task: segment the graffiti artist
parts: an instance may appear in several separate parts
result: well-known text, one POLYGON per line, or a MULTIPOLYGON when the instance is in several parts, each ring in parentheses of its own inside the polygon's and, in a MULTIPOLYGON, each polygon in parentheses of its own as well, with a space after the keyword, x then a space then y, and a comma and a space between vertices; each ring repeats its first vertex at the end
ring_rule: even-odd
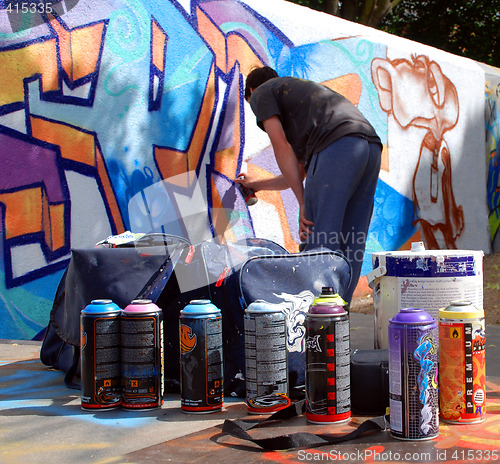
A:
POLYGON ((343 298, 350 302, 360 274, 368 229, 372 214, 375 192, 381 164, 381 142, 373 127, 356 107, 343 96, 321 84, 292 77, 279 77, 275 70, 267 66, 251 70, 246 80, 245 99, 249 102, 257 120, 257 124, 269 137, 281 175, 265 179, 257 179, 245 173, 245 178, 234 180, 255 191, 266 190, 282 190, 291 188, 299 203, 299 234, 301 241, 300 250, 309 250, 322 246, 344 253, 351 261, 353 278, 350 286, 343 298), (347 237, 353 234, 364 238, 353 242, 324 240, 332 233, 337 237, 347 237))

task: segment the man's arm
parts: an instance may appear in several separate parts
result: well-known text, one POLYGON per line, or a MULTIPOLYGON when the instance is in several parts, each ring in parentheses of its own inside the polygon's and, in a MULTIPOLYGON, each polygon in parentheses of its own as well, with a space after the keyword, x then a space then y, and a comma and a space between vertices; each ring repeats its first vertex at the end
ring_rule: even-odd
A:
POLYGON ((265 190, 285 190, 290 188, 286 180, 282 174, 280 175, 262 179, 256 179, 245 173, 243 174, 245 175, 244 179, 238 178, 234 179, 235 183, 243 184, 245 187, 253 189, 255 192, 265 190))

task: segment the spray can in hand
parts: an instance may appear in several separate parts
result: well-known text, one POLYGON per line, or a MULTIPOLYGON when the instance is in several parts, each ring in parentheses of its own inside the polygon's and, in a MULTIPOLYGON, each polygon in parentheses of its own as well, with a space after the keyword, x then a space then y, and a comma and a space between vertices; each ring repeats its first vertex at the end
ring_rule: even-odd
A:
MULTIPOLYGON (((237 184, 238 188, 243 196, 247 205, 247 206, 251 206, 255 204, 258 200, 253 189, 251 189, 246 187, 242 184, 237 184)), ((240 174, 237 179, 243 179, 245 178, 244 174, 240 174)))

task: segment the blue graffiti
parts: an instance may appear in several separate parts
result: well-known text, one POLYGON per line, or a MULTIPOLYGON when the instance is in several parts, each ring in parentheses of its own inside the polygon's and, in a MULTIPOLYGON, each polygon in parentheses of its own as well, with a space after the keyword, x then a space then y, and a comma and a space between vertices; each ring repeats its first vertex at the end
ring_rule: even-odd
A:
POLYGON ((421 368, 420 372, 418 376, 418 381, 420 393, 419 398, 420 402, 424 405, 426 404, 429 386, 428 384, 429 380, 429 374, 431 370, 434 363, 430 359, 426 359, 427 354, 431 351, 432 347, 431 342, 427 339, 423 339, 425 340, 421 340, 419 345, 414 352, 415 358, 419 361, 421 368))
POLYGON ((431 398, 431 385, 429 385, 429 381, 432 377, 431 371, 436 361, 428 355, 436 355, 437 351, 437 347, 432 334, 428 333, 420 337, 418 345, 413 354, 416 360, 418 360, 421 368, 417 379, 420 393, 419 398, 420 401, 423 406, 421 412, 421 421, 420 428, 423 433, 427 434, 432 427, 433 411, 434 410, 431 398))

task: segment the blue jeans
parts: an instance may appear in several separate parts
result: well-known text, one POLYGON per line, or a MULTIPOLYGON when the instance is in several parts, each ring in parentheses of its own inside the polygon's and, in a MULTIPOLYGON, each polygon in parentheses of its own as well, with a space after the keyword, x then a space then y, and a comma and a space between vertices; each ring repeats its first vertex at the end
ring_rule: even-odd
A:
POLYGON ((371 143, 360 137, 343 137, 313 156, 307 171, 304 196, 306 218, 314 222, 313 231, 308 238, 303 250, 310 250, 322 246, 342 253, 350 261, 352 268, 352 277, 350 286, 342 297, 350 303, 361 272, 368 230, 373 210, 374 198, 380 170, 381 158, 381 148, 379 144, 371 143))

